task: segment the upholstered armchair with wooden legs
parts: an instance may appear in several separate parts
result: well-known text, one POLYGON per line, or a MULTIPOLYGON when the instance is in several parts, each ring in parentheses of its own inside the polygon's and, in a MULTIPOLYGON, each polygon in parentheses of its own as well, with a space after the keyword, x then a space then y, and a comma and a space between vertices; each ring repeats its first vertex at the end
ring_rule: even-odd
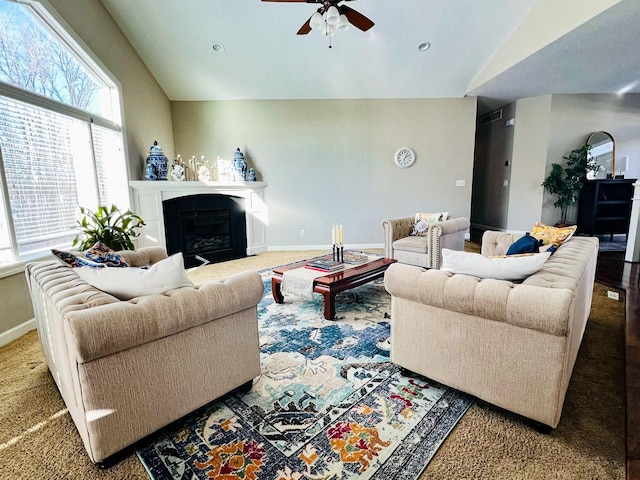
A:
POLYGON ((441 249, 445 248, 453 250, 464 250, 465 234, 471 225, 469 219, 463 217, 450 219, 430 224, 425 235, 421 236, 411 236, 414 224, 414 216, 401 218, 387 219, 382 221, 381 225, 384 231, 385 249, 385 257, 393 258, 402 263, 419 266, 426 268, 439 268, 441 260, 441 249))

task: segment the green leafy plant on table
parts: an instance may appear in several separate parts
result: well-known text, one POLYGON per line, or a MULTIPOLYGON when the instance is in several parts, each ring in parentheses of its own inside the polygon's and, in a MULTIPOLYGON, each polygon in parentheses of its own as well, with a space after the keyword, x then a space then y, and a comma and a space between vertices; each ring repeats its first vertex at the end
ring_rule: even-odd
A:
POLYGON ((78 228, 82 233, 73 240, 73 246, 79 246, 79 250, 86 250, 99 241, 114 250, 131 250, 135 249, 132 239, 140 235, 139 229, 145 224, 142 218, 129 210, 123 213, 116 206, 112 204, 110 208, 100 204, 95 212, 85 207, 80 207, 80 211, 83 216, 81 220, 77 220, 78 228))
POLYGON ((589 154, 591 146, 587 144, 576 149, 572 150, 568 156, 562 156, 566 163, 566 167, 556 163, 552 163, 552 170, 542 184, 542 185, 549 193, 557 195, 557 199, 553 207, 560 208, 561 214, 561 219, 559 223, 566 224, 568 208, 576 203, 579 190, 583 187, 588 167, 589 154))

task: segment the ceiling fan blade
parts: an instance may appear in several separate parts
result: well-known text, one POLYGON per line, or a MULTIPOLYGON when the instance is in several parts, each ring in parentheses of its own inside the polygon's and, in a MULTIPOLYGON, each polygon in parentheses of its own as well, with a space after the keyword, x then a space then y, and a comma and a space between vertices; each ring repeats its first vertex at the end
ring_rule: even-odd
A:
POLYGON ((344 14, 347 18, 350 24, 363 31, 367 31, 368 30, 375 25, 374 22, 369 19, 365 16, 349 7, 345 5, 339 7, 340 12, 344 14))
POLYGON ((302 27, 298 30, 297 35, 305 35, 309 33, 312 29, 310 25, 310 22, 311 18, 310 18, 301 26, 302 27))

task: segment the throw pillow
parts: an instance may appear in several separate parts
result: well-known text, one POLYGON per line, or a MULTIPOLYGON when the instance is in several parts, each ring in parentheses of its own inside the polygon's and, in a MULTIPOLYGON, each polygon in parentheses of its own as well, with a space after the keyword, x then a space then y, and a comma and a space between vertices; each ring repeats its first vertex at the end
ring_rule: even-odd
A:
POLYGON ((78 275, 89 284, 122 300, 128 300, 135 297, 167 292, 174 289, 193 285, 189 279, 184 268, 182 253, 178 253, 166 258, 147 268, 138 268, 134 267, 126 268, 88 268, 84 267, 74 270, 78 275))
POLYGON ((477 277, 504 280, 521 280, 526 278, 539 270, 550 256, 551 252, 514 255, 499 257, 487 257, 477 253, 450 250, 442 248, 442 263, 441 270, 453 273, 472 275, 477 277))
POLYGON ((72 267, 79 267, 86 266, 94 268, 101 268, 106 266, 111 267, 128 267, 129 265, 123 260, 121 256, 104 244, 100 242, 96 242, 92 247, 82 252, 69 252, 52 249, 52 255, 64 265, 72 267))
POLYGON ((414 217, 414 225, 412 231, 409 235, 416 236, 424 236, 427 234, 429 225, 433 223, 440 222, 448 218, 448 212, 439 212, 435 213, 416 213, 414 217))
POLYGON ((539 249, 542 245, 542 241, 532 236, 527 232, 525 235, 516 241, 511 245, 505 255, 510 255, 528 253, 539 253, 539 249))
POLYGON ((531 231, 532 236, 542 241, 544 245, 552 244, 557 247, 571 238, 577 229, 576 225, 565 227, 558 227, 548 226, 542 223, 537 222, 531 231))

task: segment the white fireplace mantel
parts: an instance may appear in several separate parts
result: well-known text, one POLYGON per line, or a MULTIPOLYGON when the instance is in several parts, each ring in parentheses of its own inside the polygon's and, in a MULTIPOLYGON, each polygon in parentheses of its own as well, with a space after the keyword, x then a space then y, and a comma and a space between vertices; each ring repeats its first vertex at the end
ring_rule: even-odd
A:
POLYGON ((266 251, 267 247, 266 232, 268 221, 268 211, 264 199, 264 191, 269 183, 263 182, 211 182, 189 181, 180 182, 172 181, 129 181, 132 192, 133 210, 143 218, 145 224, 137 241, 138 247, 153 246, 161 246, 166 248, 166 241, 162 201, 174 198, 191 195, 206 194, 216 194, 229 195, 244 198, 245 202, 247 241, 247 256, 266 251))

